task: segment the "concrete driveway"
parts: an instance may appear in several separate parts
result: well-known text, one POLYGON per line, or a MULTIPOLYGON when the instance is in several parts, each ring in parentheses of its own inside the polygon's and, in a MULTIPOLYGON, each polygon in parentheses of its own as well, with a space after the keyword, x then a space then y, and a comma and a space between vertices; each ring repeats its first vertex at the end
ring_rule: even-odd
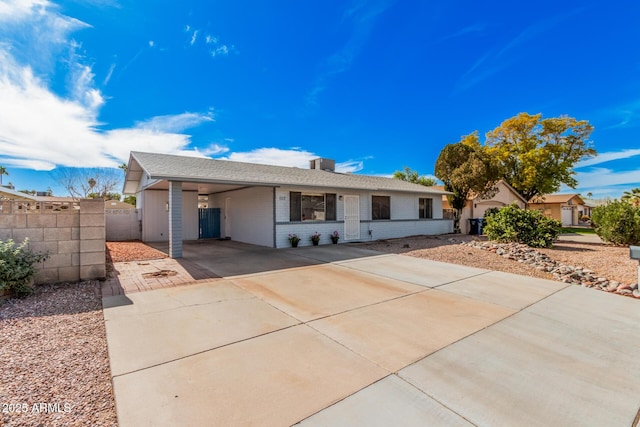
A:
POLYGON ((213 278, 192 285, 104 298, 104 311, 118 418, 121 426, 230 425, 288 426, 299 423, 304 426, 469 426, 636 426, 640 401, 640 304, 632 299, 560 283, 402 256, 381 254, 345 245, 276 250, 231 244, 214 246, 185 247, 186 258, 211 271, 213 278))

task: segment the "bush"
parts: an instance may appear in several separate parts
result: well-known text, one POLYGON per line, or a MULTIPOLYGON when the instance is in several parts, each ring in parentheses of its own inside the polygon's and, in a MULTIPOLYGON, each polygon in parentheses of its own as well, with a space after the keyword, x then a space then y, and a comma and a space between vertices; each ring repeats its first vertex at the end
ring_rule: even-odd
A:
POLYGON ((583 215, 580 217, 580 221, 584 222, 588 222, 592 219, 587 215, 583 215))
POLYGON ((35 253, 28 248, 28 239, 25 239, 18 247, 13 240, 0 241, 0 289, 4 290, 8 290, 14 295, 18 297, 26 296, 32 292, 31 284, 32 280, 38 272, 36 264, 45 260, 48 256, 47 254, 35 253))
POLYGON ((622 201, 616 200, 605 205, 599 206, 593 209, 591 221, 596 233, 606 242, 621 245, 629 245, 640 244, 640 208, 622 201))
POLYGON ((561 225, 560 221, 545 217, 540 211, 534 210, 526 210, 518 208, 517 205, 510 205, 488 215, 485 220, 484 233, 492 240, 503 242, 516 242, 525 244, 532 247, 550 247, 559 234, 561 225))

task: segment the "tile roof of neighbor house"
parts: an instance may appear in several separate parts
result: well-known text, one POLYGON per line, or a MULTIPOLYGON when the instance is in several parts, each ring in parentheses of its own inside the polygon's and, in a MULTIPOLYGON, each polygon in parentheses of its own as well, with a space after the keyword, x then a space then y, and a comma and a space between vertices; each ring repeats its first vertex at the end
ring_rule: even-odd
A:
POLYGON ((18 200, 22 201, 24 200, 35 201, 39 201, 43 200, 40 197, 34 196, 11 189, 0 185, 0 200, 18 200))
POLYGON ((141 152, 131 152, 131 159, 136 161, 148 175, 151 179, 189 181, 194 182, 208 182, 250 185, 292 185, 299 186, 386 191, 396 191, 437 194, 450 194, 445 191, 403 181, 398 179, 345 173, 331 172, 321 170, 247 163, 213 159, 141 152))
POLYGON ((549 194, 545 195, 539 196, 531 200, 529 203, 538 204, 566 203, 573 198, 577 196, 582 202, 582 200, 578 194, 549 194))

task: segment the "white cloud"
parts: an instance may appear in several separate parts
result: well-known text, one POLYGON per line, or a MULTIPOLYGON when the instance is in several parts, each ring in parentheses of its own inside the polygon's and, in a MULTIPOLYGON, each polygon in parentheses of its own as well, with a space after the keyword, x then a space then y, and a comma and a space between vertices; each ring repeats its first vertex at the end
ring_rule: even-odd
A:
MULTIPOLYGON (((0 22, 8 20, 7 13, 11 18, 14 31, 8 30, 6 25, 0 27, 0 34, 8 36, 0 46, 0 149, 3 164, 39 170, 52 170, 55 166, 114 167, 128 159, 130 150, 148 151, 197 156, 204 155, 189 146, 191 142, 190 136, 180 133, 184 130, 213 120, 212 113, 187 113, 160 116, 136 123, 134 127, 101 131, 97 113, 106 100, 95 86, 93 68, 85 63, 86 59, 78 53, 80 45, 66 38, 71 30, 87 26, 74 19, 60 15, 45 1, 26 1, 17 3, 0 2, 0 22), (64 50, 68 56, 67 95, 56 94, 47 86, 49 73, 38 70, 37 77, 32 65, 52 62, 64 50), (40 36, 45 30, 49 31, 46 37, 40 36), (22 34, 29 34, 28 38, 20 38, 22 34), (13 45, 25 47, 22 51, 13 45), (19 50, 22 57, 16 56, 19 50)), ((110 80, 116 64, 112 64, 104 84, 110 80)))
POLYGON ((352 160, 344 162, 336 163, 335 167, 337 172, 346 173, 353 173, 361 171, 364 167, 364 163, 361 161, 350 161, 352 160))
POLYGON ((201 149, 197 150, 203 154, 203 155, 208 156, 212 156, 219 155, 225 153, 229 151, 229 148, 223 145, 215 144, 215 143, 203 149, 201 149))
POLYGON ((103 85, 106 86, 109 82, 111 78, 116 67, 116 63, 112 63, 103 81, 103 85))
POLYGON ((631 157, 640 156, 640 149, 625 149, 620 151, 614 152, 610 152, 600 153, 592 158, 586 159, 577 163, 575 168, 580 168, 600 164, 611 161, 626 159, 631 157))
POLYGON ((200 31, 196 30, 195 30, 192 35, 190 42, 190 45, 194 45, 197 39, 198 33, 200 31))
POLYGON ((30 15, 37 9, 52 6, 48 0, 4 0, 0 2, 0 21, 16 21, 21 20, 30 15))
POLYGON ((155 46, 155 42, 152 40, 151 39, 148 43, 149 47, 153 47, 152 48, 155 46))
POLYGON ((149 130, 154 132, 175 133, 180 132, 200 125, 205 122, 210 122, 214 121, 213 114, 209 112, 205 114, 186 112, 181 114, 173 115, 157 116, 144 121, 136 122, 135 128, 149 130))
POLYGON ((294 167, 305 168, 309 168, 309 161, 320 156, 306 150, 296 149, 262 148, 260 148, 246 152, 234 152, 222 158, 228 160, 242 162, 263 164, 294 167))
POLYGON ((616 171, 605 168, 591 168, 590 170, 582 172, 577 172, 575 177, 579 183, 579 188, 591 188, 604 187, 618 185, 631 185, 635 187, 640 187, 640 169, 623 171, 616 171))
POLYGON ((211 57, 215 57, 221 55, 228 55, 229 51, 233 49, 234 48, 233 46, 230 48, 225 45, 220 45, 222 46, 219 46, 215 49, 210 50, 211 57))

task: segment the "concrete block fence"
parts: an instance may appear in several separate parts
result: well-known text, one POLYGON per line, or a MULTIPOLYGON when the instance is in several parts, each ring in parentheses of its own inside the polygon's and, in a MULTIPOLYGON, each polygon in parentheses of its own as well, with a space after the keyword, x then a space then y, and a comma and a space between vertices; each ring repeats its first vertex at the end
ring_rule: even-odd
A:
POLYGON ((105 217, 103 200, 86 199, 63 207, 50 205, 46 202, 35 203, 17 202, 2 202, 0 212, 0 241, 12 239, 18 244, 28 237, 31 250, 49 253, 49 258, 41 264, 39 273, 34 280, 38 284, 85 280, 104 279, 106 275, 105 256, 105 217))

